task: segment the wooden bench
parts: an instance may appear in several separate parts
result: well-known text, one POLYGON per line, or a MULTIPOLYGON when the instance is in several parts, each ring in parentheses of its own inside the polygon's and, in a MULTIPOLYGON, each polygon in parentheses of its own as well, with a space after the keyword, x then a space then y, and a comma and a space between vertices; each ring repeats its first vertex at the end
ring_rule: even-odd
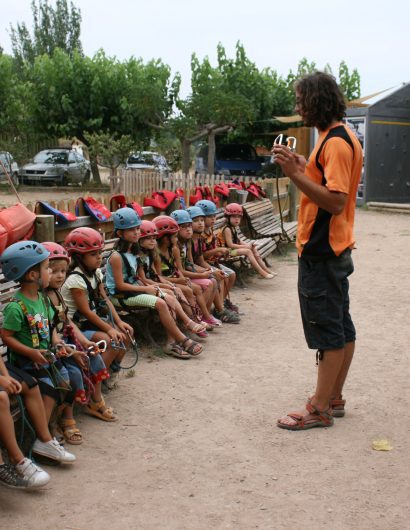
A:
MULTIPOLYGON (((268 237, 273 237, 279 241, 283 236, 292 240, 295 238, 297 229, 297 222, 285 222, 283 227, 285 234, 283 234, 279 215, 274 213, 273 205, 269 199, 266 198, 259 201, 252 201, 243 205, 251 236, 257 240, 268 237)), ((288 210, 283 212, 283 217, 288 216, 288 210)))
MULTIPOLYGON (((5 279, 2 273, 0 273, 0 327, 3 323, 3 312, 4 308, 13 297, 19 285, 14 282, 10 282, 5 279)), ((22 420, 22 413, 19 399, 13 395, 9 395, 10 405, 10 410, 13 420, 16 425, 15 427, 17 440, 22 437, 20 435, 24 428, 22 420)), ((7 360, 7 349, 0 336, 0 355, 5 363, 7 360)), ((0 452, 2 448, 0 440, 0 452)), ((7 455, 3 456, 7 459, 7 455)))

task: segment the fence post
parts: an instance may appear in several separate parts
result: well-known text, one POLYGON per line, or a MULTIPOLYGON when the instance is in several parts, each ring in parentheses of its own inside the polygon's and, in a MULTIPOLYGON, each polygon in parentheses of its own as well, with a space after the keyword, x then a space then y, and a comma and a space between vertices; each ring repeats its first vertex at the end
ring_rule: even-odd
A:
POLYGON ((293 221, 297 220, 297 188, 295 184, 291 181, 290 180, 288 185, 289 203, 289 221, 293 221))
POLYGON ((55 234, 54 230, 55 226, 55 219, 53 215, 42 215, 38 214, 36 217, 34 235, 34 239, 39 242, 50 241, 55 241, 55 234))

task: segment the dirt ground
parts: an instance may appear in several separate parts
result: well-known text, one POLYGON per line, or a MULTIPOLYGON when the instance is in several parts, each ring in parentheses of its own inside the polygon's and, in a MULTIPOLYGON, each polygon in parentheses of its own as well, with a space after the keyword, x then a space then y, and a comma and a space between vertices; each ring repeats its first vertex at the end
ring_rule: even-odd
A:
POLYGON ((403 530, 409 528, 409 368, 410 216, 378 213, 361 210, 357 213, 356 234, 359 248, 354 252, 356 271, 351 278, 352 311, 358 330, 357 352, 345 390, 348 413, 331 428, 297 432, 284 431, 275 427, 276 418, 290 410, 297 410, 312 390, 316 372, 314 353, 307 350, 302 334, 295 286, 297 270, 295 252, 274 259, 277 278, 268 282, 255 279, 247 290, 235 290, 233 298, 245 312, 241 324, 217 330, 206 340, 206 351, 199 357, 185 362, 170 358, 141 359, 135 377, 120 379, 120 387, 107 397, 120 416, 118 424, 107 424, 86 416, 79 416, 86 443, 74 449, 78 459, 72 467, 49 468, 53 480, 44 492, 26 493, 0 488, 0 527, 6 529, 47 529, 88 530, 105 528, 154 530, 211 529, 346 529, 403 530), (372 451, 372 440, 387 437, 394 448, 389 452, 372 451))

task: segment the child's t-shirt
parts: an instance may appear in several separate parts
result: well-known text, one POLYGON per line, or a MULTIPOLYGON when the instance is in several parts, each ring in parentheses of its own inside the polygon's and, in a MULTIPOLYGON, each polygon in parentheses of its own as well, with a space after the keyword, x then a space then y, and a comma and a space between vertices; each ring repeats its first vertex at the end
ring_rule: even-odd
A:
MULTIPOLYGON (((61 288, 61 294, 67 306, 68 310, 68 316, 71 320, 76 310, 77 312, 77 308, 72 294, 71 289, 80 289, 86 292, 87 299, 89 299, 87 285, 84 279, 78 274, 70 274, 61 288)), ((97 288, 97 283, 101 283, 103 280, 103 275, 101 270, 97 269, 94 276, 87 276, 92 288, 95 289, 97 288)), ((82 270, 78 267, 72 272, 78 272, 84 274, 82 270)))
MULTIPOLYGON (((23 295, 20 291, 16 291, 15 298, 22 301, 27 310, 28 315, 32 318, 32 325, 36 332, 39 340, 39 344, 38 349, 49 349, 51 340, 50 322, 52 322, 54 311, 49 303, 46 302, 44 297, 39 292, 37 300, 32 300, 23 295)), ((19 303, 12 301, 5 307, 4 312, 3 328, 7 330, 14 331, 14 337, 25 346, 30 347, 34 347, 32 334, 30 331, 30 325, 19 303)), ((11 351, 11 361, 20 360, 14 364, 28 363, 32 362, 28 359, 11 351)))

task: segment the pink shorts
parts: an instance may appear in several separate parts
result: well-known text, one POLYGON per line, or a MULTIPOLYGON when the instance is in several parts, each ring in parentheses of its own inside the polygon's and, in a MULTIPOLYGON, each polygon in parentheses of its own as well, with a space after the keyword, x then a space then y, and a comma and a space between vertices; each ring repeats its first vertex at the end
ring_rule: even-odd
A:
POLYGON ((195 279, 191 279, 191 282, 196 284, 200 286, 204 292, 207 289, 210 284, 212 284, 212 280, 210 279, 203 279, 197 278, 195 279))

